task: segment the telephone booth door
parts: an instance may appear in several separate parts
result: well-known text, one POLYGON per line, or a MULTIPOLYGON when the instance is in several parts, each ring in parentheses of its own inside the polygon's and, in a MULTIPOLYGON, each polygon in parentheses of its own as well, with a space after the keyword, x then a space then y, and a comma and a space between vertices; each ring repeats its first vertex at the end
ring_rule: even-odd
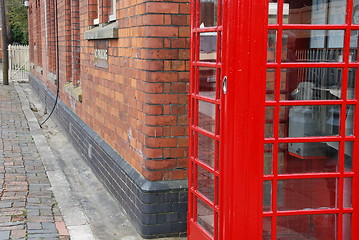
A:
POLYGON ((342 240, 359 239, 358 204, 359 183, 358 142, 358 77, 359 0, 191 0, 191 77, 190 100, 189 201, 188 224, 188 236, 189 240, 276 239, 295 239, 342 240))

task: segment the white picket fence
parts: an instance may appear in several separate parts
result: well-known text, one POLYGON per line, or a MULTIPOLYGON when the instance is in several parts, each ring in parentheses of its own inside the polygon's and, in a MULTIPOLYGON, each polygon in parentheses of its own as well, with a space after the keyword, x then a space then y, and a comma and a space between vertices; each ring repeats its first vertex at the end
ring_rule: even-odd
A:
POLYGON ((29 54, 29 46, 27 45, 9 45, 8 47, 9 59, 9 76, 10 80, 19 81, 27 81, 28 79, 30 67, 29 54))

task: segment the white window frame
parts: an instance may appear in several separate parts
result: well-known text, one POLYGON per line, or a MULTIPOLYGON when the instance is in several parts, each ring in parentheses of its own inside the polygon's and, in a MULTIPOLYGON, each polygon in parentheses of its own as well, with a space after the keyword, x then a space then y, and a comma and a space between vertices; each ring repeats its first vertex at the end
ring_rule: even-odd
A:
POLYGON ((116 21, 116 13, 117 9, 116 4, 117 0, 110 0, 112 3, 112 13, 113 14, 109 15, 109 22, 114 21, 116 21))
POLYGON ((103 1, 101 0, 97 0, 97 18, 94 19, 93 22, 94 25, 99 25, 100 21, 99 22, 100 14, 100 1, 103 1))

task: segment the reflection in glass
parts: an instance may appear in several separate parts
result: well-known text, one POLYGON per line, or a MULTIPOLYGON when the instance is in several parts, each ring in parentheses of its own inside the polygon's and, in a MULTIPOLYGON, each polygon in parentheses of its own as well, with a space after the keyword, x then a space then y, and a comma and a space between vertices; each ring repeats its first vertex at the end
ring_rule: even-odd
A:
POLYGON ((209 166, 213 168, 214 167, 215 155, 215 140, 213 140, 213 139, 201 134, 198 134, 198 159, 209 166))
POLYGON ((344 178, 344 185, 343 200, 344 208, 351 208, 352 206, 352 178, 344 178))
POLYGON ((275 24, 277 23, 278 7, 278 3, 274 2, 270 2, 272 3, 269 3, 268 14, 268 23, 271 24, 275 24))
POLYGON ((279 109, 279 115, 278 136, 280 137, 289 135, 288 134, 288 108, 283 108, 283 107, 279 109))
POLYGON ((270 106, 271 107, 266 107, 265 125, 265 138, 272 138, 273 136, 273 129, 274 111, 274 107, 270 106))
POLYGON ((214 230, 214 213, 213 209, 201 200, 199 199, 197 199, 197 220, 198 224, 202 226, 207 232, 213 236, 214 230))
POLYGON ((278 180, 278 210, 282 211, 291 210, 304 210, 315 209, 334 208, 338 207, 337 202, 336 195, 337 197, 338 182, 336 178, 325 178, 321 179, 294 179, 278 180))
POLYGON ((217 58, 217 32, 206 32, 204 33, 200 33, 200 61, 212 62, 216 62, 217 58))
POLYGON ((264 175, 271 175, 272 173, 273 155, 273 144, 265 144, 264 151, 264 175))
POLYGON ((346 0, 337 0, 303 1, 289 0, 285 0, 284 9, 289 8, 287 11, 289 12, 289 17, 285 15, 283 16, 285 19, 289 18, 289 24, 344 24, 346 15, 346 0))
POLYGON ((353 153, 353 142, 345 142, 344 152, 345 154, 344 158, 345 156, 344 163, 345 161, 344 167, 344 171, 349 172, 351 172, 353 169, 352 157, 353 153))
POLYGON ((352 23, 355 24, 359 24, 359 5, 358 1, 353 1, 353 14, 352 23))
POLYGON ((277 235, 276 239, 297 240, 307 239, 326 240, 331 240, 336 239, 336 235, 337 231, 337 223, 338 219, 336 214, 320 214, 318 215, 305 215, 285 216, 281 216, 277 217, 277 235))
POLYGON ((357 74, 355 73, 357 72, 355 68, 349 68, 348 77, 348 84, 347 95, 347 99, 355 99, 355 95, 356 81, 357 74))
MULTIPOLYGON (((342 84, 342 68, 288 68, 282 70, 281 77, 281 92, 285 93, 284 98, 286 100, 337 100, 342 98, 341 88, 342 84)), ((353 88, 353 79, 349 80, 350 84, 348 89, 353 88)), ((348 95, 349 96, 353 96, 353 93, 348 95)))
POLYGON ((199 87, 199 94, 206 97, 213 98, 213 99, 216 98, 216 69, 212 68, 200 67, 199 70, 199 82, 200 80, 199 87))
POLYGON ((358 45, 359 31, 357 30, 353 30, 351 31, 350 44, 350 52, 349 61, 352 62, 357 62, 357 51, 358 45))
POLYGON ((214 175, 201 167, 197 165, 197 190, 210 200, 213 202, 214 200, 214 175))
POLYGON ((271 235, 272 230, 271 232, 272 226, 271 228, 272 222, 272 218, 270 217, 264 217, 263 219, 262 236, 262 240, 269 240, 273 239, 271 237, 272 233, 271 235))
POLYGON ((218 15, 217 11, 218 7, 218 0, 201 0, 201 4, 200 6, 201 10, 200 21, 200 27, 210 27, 217 26, 218 15))
MULTIPOLYGON (((272 0, 271 2, 270 0, 268 11, 269 16, 268 21, 269 24, 277 24, 278 22, 278 4, 276 0, 272 0)), ((289 5, 288 3, 284 3, 283 8, 283 23, 286 24, 288 23, 289 9, 289 5)))
POLYGON ((279 174, 311 173, 328 172, 338 172, 339 163, 338 150, 339 142, 310 142, 308 143, 283 143, 279 144, 278 165, 278 170, 279 174))
POLYGON ((198 126, 203 129, 213 133, 215 132, 215 128, 216 110, 216 105, 208 102, 203 101, 199 101, 198 126))
POLYGON ((343 62, 344 30, 331 30, 327 31, 321 30, 284 30, 283 33, 283 42, 288 44, 282 46, 287 46, 287 54, 283 56, 283 61, 288 62, 343 62), (319 42, 318 38, 324 40, 319 42))
POLYGON ((272 182, 270 181, 264 181, 263 190, 263 211, 271 211, 272 207, 272 182))
MULTIPOLYGON (((291 73, 291 69, 287 69, 283 68, 280 71, 280 100, 286 100, 288 98, 288 94, 291 94, 288 92, 287 85, 287 76, 290 77, 292 77, 292 75, 288 75, 288 73, 291 73)), ((276 81, 278 81, 277 79, 276 81)))
POLYGON ((346 114, 345 129, 345 134, 350 136, 354 134, 353 129, 354 114, 354 110, 355 106, 351 105, 347 106, 346 114))
POLYGON ((275 62, 276 60, 276 54, 277 36, 277 31, 275 30, 269 30, 268 33, 268 43, 267 58, 267 62, 275 62))
POLYGON ((274 100, 275 82, 275 76, 276 74, 275 69, 267 69, 266 78, 266 100, 274 100))
MULTIPOLYGON (((357 30, 352 30, 351 32, 350 43, 350 47, 349 62, 358 62, 358 45, 359 31, 357 30)), ((354 68, 353 70, 355 70, 354 68)))
POLYGON ((352 239, 351 228, 352 230, 352 214, 343 214, 343 240, 347 240, 352 239))
POLYGON ((278 146, 278 173, 281 174, 285 173, 285 172, 289 170, 284 170, 284 163, 286 163, 288 158, 288 143, 280 143, 278 146))
POLYGON ((311 105, 307 106, 285 106, 281 107, 281 112, 288 112, 288 136, 282 134, 281 137, 303 137, 326 136, 335 136, 339 134, 340 126, 340 121, 341 107, 338 105, 311 105))

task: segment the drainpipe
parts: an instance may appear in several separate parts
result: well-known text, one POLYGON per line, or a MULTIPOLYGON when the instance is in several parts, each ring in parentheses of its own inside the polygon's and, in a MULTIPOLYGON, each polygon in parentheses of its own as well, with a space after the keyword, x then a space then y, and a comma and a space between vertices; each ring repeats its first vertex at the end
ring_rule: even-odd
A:
POLYGON ((2 33, 2 49, 3 69, 3 84, 5 85, 9 85, 9 80, 8 71, 9 67, 8 50, 8 42, 7 29, 5 8, 5 4, 4 0, 0 0, 0 8, 1 14, 0 12, 1 17, 2 33))

